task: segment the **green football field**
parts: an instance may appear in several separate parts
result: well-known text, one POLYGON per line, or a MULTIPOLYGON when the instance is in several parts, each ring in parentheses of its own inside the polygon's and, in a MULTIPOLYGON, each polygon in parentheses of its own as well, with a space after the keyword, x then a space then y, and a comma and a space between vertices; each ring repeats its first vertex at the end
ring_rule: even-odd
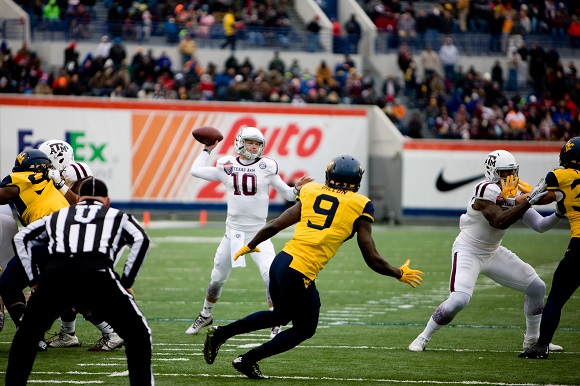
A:
MULTIPOLYGON (((354 240, 348 241, 316 280, 322 303, 319 327, 316 335, 293 350, 260 362, 261 372, 273 378, 263 382, 276 385, 508 385, 580 385, 580 293, 576 293, 564 308, 560 325, 553 342, 564 346, 564 352, 551 354, 547 361, 518 359, 524 335, 523 294, 501 287, 485 277, 480 277, 471 303, 452 323, 434 336, 424 353, 409 352, 406 347, 422 330, 434 309, 447 297, 451 246, 458 231, 456 226, 380 226, 375 226, 373 234, 380 252, 388 261, 398 266, 410 257, 411 267, 423 270, 424 284, 415 289, 394 279, 376 274, 365 265, 354 240)), ((265 330, 233 338, 223 345, 214 365, 204 363, 202 352, 204 335, 188 336, 183 333, 200 311, 212 266, 214 252, 224 231, 222 223, 212 223, 201 229, 194 223, 183 223, 171 228, 160 227, 154 221, 148 231, 153 241, 151 252, 134 286, 137 302, 151 325, 154 346, 152 362, 157 385, 246 385, 252 382, 232 368, 231 363, 236 356, 267 340, 270 332, 265 330)), ((87 348, 100 338, 100 333, 88 322, 78 318, 77 333, 82 344, 80 348, 52 349, 38 354, 29 384, 128 385, 124 348, 111 352, 101 353, 87 352, 87 348)), ((516 227, 508 231, 503 243, 532 265, 550 288, 553 272, 568 245, 569 230, 561 228, 542 234, 516 227)), ((248 258, 248 267, 234 270, 214 311, 215 325, 224 324, 266 307, 264 288, 254 263, 248 258)), ((14 327, 9 319, 0 335, 0 376, 2 385, 14 327)), ((278 251, 292 233, 286 231, 273 239, 278 251)), ((60 327, 56 322, 48 336, 60 327)))

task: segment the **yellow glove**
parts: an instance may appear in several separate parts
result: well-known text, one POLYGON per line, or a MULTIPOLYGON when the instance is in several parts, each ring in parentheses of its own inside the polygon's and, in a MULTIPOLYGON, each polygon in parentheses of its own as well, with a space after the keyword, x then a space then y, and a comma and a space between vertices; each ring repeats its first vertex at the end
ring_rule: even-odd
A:
POLYGON ((423 274, 423 272, 419 270, 414 270, 409 267, 410 259, 409 259, 399 268, 400 270, 401 276, 398 280, 402 282, 406 283, 410 285, 414 288, 422 283, 423 279, 419 275, 423 274))
POLYGON ((520 180, 518 183, 518 187, 521 192, 525 194, 526 193, 530 193, 532 189, 531 185, 525 182, 520 180))
POLYGON ((515 178, 515 180, 513 175, 506 176, 505 183, 503 178, 502 180, 501 178, 502 197, 506 200, 510 197, 514 197, 517 195, 519 178, 515 178))
POLYGON ((239 250, 236 253, 233 260, 236 261, 239 257, 248 253, 259 252, 260 252, 260 249, 257 248, 251 249, 246 245, 239 250))

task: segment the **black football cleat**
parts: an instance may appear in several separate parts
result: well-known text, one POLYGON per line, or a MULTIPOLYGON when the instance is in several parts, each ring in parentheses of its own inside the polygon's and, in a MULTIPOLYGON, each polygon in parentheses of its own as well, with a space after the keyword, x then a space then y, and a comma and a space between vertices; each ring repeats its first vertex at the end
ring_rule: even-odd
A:
POLYGON ((528 348, 518 355, 519 358, 534 359, 547 359, 549 355, 549 346, 547 345, 536 344, 528 348))
POLYGON ((235 359, 232 363, 233 367, 238 371, 245 375, 251 379, 269 379, 269 377, 262 374, 257 363, 250 363, 246 361, 240 356, 235 359))
POLYGON ((218 326, 213 326, 208 328, 206 333, 206 337, 203 350, 206 363, 213 364, 218 353, 220 347, 224 341, 217 340, 216 333, 218 331, 222 328, 218 326))

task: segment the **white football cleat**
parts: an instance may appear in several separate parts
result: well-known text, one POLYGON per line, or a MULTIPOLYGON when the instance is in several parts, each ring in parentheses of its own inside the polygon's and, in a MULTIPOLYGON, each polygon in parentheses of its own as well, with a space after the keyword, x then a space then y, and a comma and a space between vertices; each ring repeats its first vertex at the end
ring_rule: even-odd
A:
POLYGON ((113 332, 108 334, 104 333, 101 339, 92 347, 87 350, 93 352, 107 351, 111 351, 123 346, 124 345, 124 341, 117 333, 113 332))
POLYGON ((78 338, 74 333, 70 334, 60 331, 58 335, 46 341, 48 347, 53 348, 75 347, 79 347, 80 345, 78 338))
POLYGON ((415 352, 420 352, 425 351, 426 346, 429 340, 424 338, 420 335, 408 346, 408 350, 415 352))
MULTIPOLYGON (((524 335, 523 348, 525 350, 530 348, 537 343, 538 339, 539 338, 525 339, 524 335)), ((560 352, 564 351, 562 346, 551 343, 549 345, 549 351, 552 352, 560 352)))
POLYGON ((200 314, 198 316, 192 324, 186 331, 185 334, 190 335, 197 335, 202 328, 211 325, 213 322, 213 317, 210 315, 206 317, 205 317, 200 314))

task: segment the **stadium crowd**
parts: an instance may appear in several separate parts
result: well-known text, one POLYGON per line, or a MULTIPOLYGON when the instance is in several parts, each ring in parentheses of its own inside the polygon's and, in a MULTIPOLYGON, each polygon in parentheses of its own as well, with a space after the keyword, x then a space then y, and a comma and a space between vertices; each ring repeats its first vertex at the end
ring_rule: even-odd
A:
POLYGON ((441 41, 441 36, 457 33, 480 33, 489 35, 489 49, 493 52, 507 52, 511 45, 516 45, 531 35, 551 35, 551 43, 556 47, 569 46, 573 48, 580 48, 580 5, 577 1, 539 0, 445 0, 438 2, 424 2, 422 7, 416 7, 415 2, 411 1, 404 5, 398 0, 358 0, 362 7, 380 31, 389 35, 388 46, 395 49, 403 41, 420 48, 429 43, 437 49, 441 41), (425 4, 431 5, 425 8, 425 4))
POLYGON ((580 134, 580 122, 578 108, 580 101, 580 81, 573 61, 565 69, 555 49, 547 51, 534 44, 527 53, 529 80, 512 91, 506 91, 502 67, 498 63, 488 72, 482 73, 471 67, 465 71, 457 65, 447 74, 437 70, 439 56, 428 53, 433 49, 426 48, 420 56, 432 57, 436 64, 433 69, 425 65, 429 59, 422 59, 425 73, 419 74, 412 54, 400 51, 399 62, 402 79, 391 73, 378 85, 370 72, 360 70, 348 54, 342 61, 331 65, 322 60, 314 73, 301 67, 298 59, 287 65, 276 51, 267 68, 256 67, 248 56, 241 62, 234 52, 221 67, 211 62, 204 69, 194 54, 181 65, 173 63, 165 51, 156 57, 152 49, 139 48, 132 58, 127 58, 122 41, 117 38, 112 42, 104 37, 94 52, 81 59, 72 41, 64 52, 64 64, 56 74, 43 71, 41 59, 24 43, 14 54, 4 41, 0 46, 2 57, 0 67, 0 93, 48 94, 122 98, 271 102, 300 104, 309 103, 373 105, 382 109, 404 134, 413 137, 427 136, 451 139, 566 140, 580 134), (423 115, 405 116, 409 107, 421 108, 423 115))

